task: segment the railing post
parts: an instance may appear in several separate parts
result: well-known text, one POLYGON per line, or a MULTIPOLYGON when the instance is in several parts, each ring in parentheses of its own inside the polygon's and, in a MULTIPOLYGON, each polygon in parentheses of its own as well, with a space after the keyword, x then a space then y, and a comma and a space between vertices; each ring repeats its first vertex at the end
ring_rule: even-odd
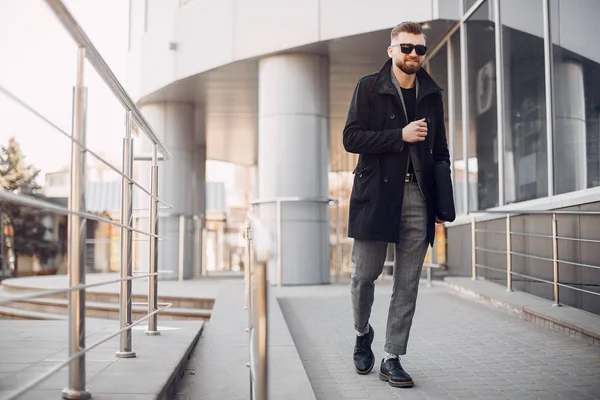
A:
POLYGON ((250 300, 251 279, 252 257, 251 253, 252 243, 252 235, 250 219, 248 218, 246 222, 246 231, 245 233, 247 245, 248 262, 244 269, 245 287, 245 299, 244 308, 247 309, 249 308, 250 300))
POLYGON ((202 240, 201 236, 202 232, 201 227, 202 219, 202 215, 195 215, 193 219, 194 221, 194 260, 195 264, 194 268, 196 277, 203 276, 202 265, 202 240))
MULTIPOLYGON (((150 274, 158 274, 158 239, 156 236, 158 233, 158 211, 159 207, 158 196, 158 171, 157 144, 152 144, 152 156, 150 190, 152 197, 150 197, 149 228, 151 236, 149 236, 149 266, 148 270, 150 274)), ((148 314, 155 312, 158 308, 158 275, 150 275, 148 282, 148 314)), ((145 335, 153 336, 160 335, 157 326, 158 315, 155 313, 148 319, 148 329, 145 335)))
MULTIPOLYGON (((69 200, 69 211, 80 212, 85 211, 85 150, 76 141, 86 145, 85 129, 86 107, 86 91, 84 85, 84 74, 85 48, 79 46, 77 60, 77 78, 74 90, 73 111, 73 127, 71 149, 71 184, 69 200)), ((85 284, 85 244, 86 220, 71 213, 68 218, 68 254, 69 266, 68 273, 70 288, 85 284)), ((85 289, 69 292, 69 317, 68 321, 69 329, 69 357, 73 357, 85 348, 85 289)), ((86 391, 85 353, 69 362, 69 377, 68 388, 63 390, 62 397, 66 399, 87 399, 92 398, 90 392, 86 391)))
POLYGON ((180 282, 184 280, 184 266, 185 246, 184 242, 185 238, 185 216, 180 214, 179 219, 179 244, 178 267, 178 279, 180 282))
POLYGON ((512 257, 511 234, 511 218, 510 214, 507 214, 506 219, 506 254, 507 284, 507 291, 510 292, 512 291, 512 257))
POLYGON ((276 224, 277 246, 277 284, 280 288, 282 285, 282 250, 283 246, 282 245, 282 202, 279 198, 276 201, 276 224))
POLYGON ((342 258, 341 235, 341 214, 340 203, 339 198, 336 202, 336 211, 337 215, 336 222, 336 236, 337 258, 337 278, 336 280, 338 284, 341 281, 342 269, 342 258))
POLYGON ((552 305, 555 307, 560 307, 559 294, 559 276, 558 253, 557 225, 556 213, 552 213, 552 238, 553 260, 553 281, 554 297, 555 303, 552 305))
MULTIPOLYGON (((132 324, 132 230, 121 227, 121 270, 120 315, 120 328, 124 329, 132 324)), ((132 185, 131 181, 133 168, 133 140, 131 136, 132 128, 132 115, 129 109, 126 113, 126 132, 123 141, 123 150, 121 208, 121 224, 131 228, 132 226, 132 185)), ((120 358, 131 358, 136 357, 136 353, 132 349, 132 333, 130 328, 121 333, 120 338, 120 349, 115 355, 120 358)))
POLYGON ((267 298, 267 262, 264 260, 259 263, 255 278, 256 288, 254 321, 254 328, 256 337, 258 364, 256 370, 256 399, 261 400, 268 400, 268 367, 267 328, 267 313, 268 309, 267 298))
POLYGON ((471 223, 471 231, 472 253, 472 280, 476 280, 477 279, 476 252, 476 221, 475 216, 472 216, 471 223))

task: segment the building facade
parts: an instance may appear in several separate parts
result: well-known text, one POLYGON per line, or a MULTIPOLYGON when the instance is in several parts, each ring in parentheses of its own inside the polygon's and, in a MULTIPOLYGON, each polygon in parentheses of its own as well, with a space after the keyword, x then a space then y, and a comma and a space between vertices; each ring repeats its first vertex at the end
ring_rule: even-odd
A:
MULTIPOLYGON (((202 208, 202 166, 207 158, 255 168, 254 210, 281 235, 281 280, 283 284, 312 284, 329 282, 330 266, 341 260, 345 269, 351 268, 349 253, 351 242, 346 237, 348 199, 356 157, 343 151, 342 132, 351 95, 359 77, 378 70, 386 60, 390 29, 404 19, 423 22, 429 50, 426 67, 444 91, 445 116, 459 218, 446 228, 448 272, 463 276, 471 273, 471 218, 474 213, 512 209, 597 208, 600 197, 600 47, 594 44, 592 29, 600 13, 599 1, 541 0, 377 0, 373 1, 337 0, 220 0, 131 0, 130 31, 129 87, 175 155, 161 188, 165 197, 172 197, 177 212, 194 212, 202 208), (342 235, 332 252, 329 243, 336 226, 340 226, 342 235), (327 201, 330 197, 339 201, 340 220, 327 201), (278 211, 282 224, 276 224, 278 211)), ((565 264, 561 266, 561 281, 593 293, 600 282, 600 270, 565 264)), ((597 265, 600 253, 593 243, 563 243, 559 249, 561 260, 582 264, 597 265)), ((561 235, 599 240, 594 217, 571 216, 560 221, 561 235)), ((514 271, 546 281, 552 275, 552 263, 529 257, 513 260, 514 271)), ((597 312, 597 296, 561 287, 562 301, 597 312)), ((526 237, 512 250, 545 259, 551 246, 535 237, 526 237)), ((548 234, 549 218, 539 216, 514 219, 527 232, 548 234)), ((515 280, 515 288, 549 297, 553 286, 531 279, 515 280)), ((476 263, 493 267, 504 263, 502 256, 481 253, 476 263)), ((480 232, 477 241, 492 249, 502 241, 480 232)), ((479 274, 501 282, 507 275, 488 268, 479 274)), ((504 216, 485 216, 487 225, 504 224, 504 216)), ((279 279, 277 265, 272 265, 270 279, 279 279)))

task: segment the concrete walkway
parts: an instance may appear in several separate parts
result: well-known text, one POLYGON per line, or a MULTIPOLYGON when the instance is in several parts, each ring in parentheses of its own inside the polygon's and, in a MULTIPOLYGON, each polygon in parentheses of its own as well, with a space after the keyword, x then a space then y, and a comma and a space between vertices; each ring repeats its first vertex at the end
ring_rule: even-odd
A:
POLYGON ((280 303, 317 399, 329 400, 344 399, 464 399, 476 398, 495 399, 600 399, 600 348, 532 324, 510 315, 453 295, 441 284, 429 288, 421 286, 408 352, 401 362, 415 380, 415 389, 395 389, 378 379, 378 367, 382 357, 387 314, 391 288, 388 282, 378 282, 371 322, 376 333, 374 345, 377 361, 373 372, 366 376, 358 376, 353 370, 352 353, 355 337, 353 330, 349 291, 347 286, 341 294, 336 286, 319 288, 318 293, 308 288, 303 296, 301 289, 296 289, 292 296, 281 298, 280 303))

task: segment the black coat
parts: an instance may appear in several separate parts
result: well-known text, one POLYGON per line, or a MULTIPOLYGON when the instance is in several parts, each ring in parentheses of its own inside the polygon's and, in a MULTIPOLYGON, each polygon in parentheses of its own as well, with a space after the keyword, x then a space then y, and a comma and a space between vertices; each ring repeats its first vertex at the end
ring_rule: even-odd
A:
MULTIPOLYGON (((407 123, 398 92, 391 80, 391 58, 379 72, 360 79, 353 94, 343 135, 343 143, 346 151, 359 154, 358 162, 354 171, 354 182, 350 199, 349 224, 348 236, 357 239, 399 243, 398 229, 401 217, 405 175, 407 171, 409 147, 402 139, 402 129, 407 123)), ((428 219, 428 241, 433 245, 435 220, 434 164, 446 163, 449 170, 450 163, 445 128, 441 89, 424 69, 417 71, 419 87, 416 103, 415 120, 426 118, 428 130, 426 140, 415 144, 420 156, 420 175, 419 185, 427 201, 428 219)))

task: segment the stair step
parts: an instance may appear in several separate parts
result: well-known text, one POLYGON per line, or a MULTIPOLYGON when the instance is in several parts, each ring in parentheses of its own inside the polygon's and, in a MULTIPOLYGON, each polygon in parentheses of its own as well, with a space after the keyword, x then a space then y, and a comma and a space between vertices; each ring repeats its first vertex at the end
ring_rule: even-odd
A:
MULTIPOLYGON (((7 303, 4 308, 9 308, 17 310, 26 311, 42 314, 51 313, 49 314, 66 315, 68 312, 68 300, 64 299, 48 298, 37 298, 24 301, 7 303)), ((180 319, 184 320, 189 319, 206 320, 210 319, 211 310, 207 309, 171 307, 159 313, 159 318, 167 320, 180 319)), ((113 303, 109 303, 86 301, 86 316, 89 317, 111 319, 119 319, 119 304, 113 303)), ((147 307, 135 305, 132 310, 135 319, 145 316, 147 312, 147 307)))
POLYGON ((0 320, 67 320, 67 317, 63 315, 53 314, 41 312, 18 309, 7 307, 0 306, 0 320))

